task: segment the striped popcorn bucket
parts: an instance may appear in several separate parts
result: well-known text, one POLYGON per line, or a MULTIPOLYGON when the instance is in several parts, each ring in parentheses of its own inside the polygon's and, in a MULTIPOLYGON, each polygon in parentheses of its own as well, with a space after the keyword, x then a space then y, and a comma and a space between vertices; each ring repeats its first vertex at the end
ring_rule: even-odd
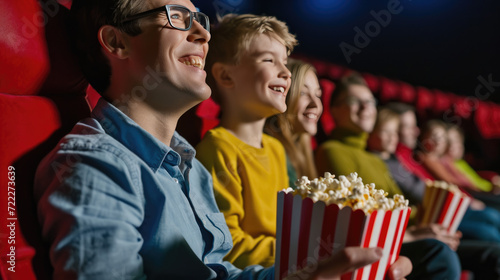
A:
POLYGON ((439 224, 447 228, 449 233, 455 233, 470 203, 470 198, 460 191, 451 191, 447 189, 433 186, 434 185, 429 185, 426 189, 419 215, 419 223, 422 225, 428 225, 434 223, 439 224))
POLYGON ((323 201, 314 202, 309 198, 304 199, 299 195, 282 191, 278 193, 277 228, 275 274, 275 279, 283 279, 288 275, 302 269, 334 254, 345 247, 355 246, 360 247, 383 247, 383 255, 382 259, 372 264, 343 275, 341 280, 354 279, 384 279, 388 268, 398 257, 411 209, 409 208, 400 210, 386 211, 379 210, 367 215, 361 210, 354 211, 349 207, 339 208, 337 204, 326 205, 323 201))

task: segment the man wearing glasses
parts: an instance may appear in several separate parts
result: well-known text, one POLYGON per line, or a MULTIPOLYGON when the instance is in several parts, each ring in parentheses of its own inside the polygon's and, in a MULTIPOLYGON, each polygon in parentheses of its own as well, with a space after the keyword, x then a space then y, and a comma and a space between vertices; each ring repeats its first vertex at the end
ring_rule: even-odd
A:
MULTIPOLYGON (((139 1, 119 0, 74 0, 72 10, 75 27, 73 33, 82 68, 89 82, 103 96, 92 113, 92 117, 81 121, 75 127, 40 164, 36 177, 35 192, 44 237, 51 245, 51 260, 54 267, 54 279, 273 279, 273 268, 249 267, 242 271, 221 259, 232 247, 231 236, 214 200, 211 176, 194 157, 196 151, 175 130, 179 117, 189 109, 210 96, 211 90, 205 82, 206 73, 203 69, 210 39, 208 18, 203 14, 195 11, 193 4, 187 0, 166 1, 162 0, 139 1)), ((322 264, 312 267, 297 279, 308 279, 318 276, 332 277, 380 259, 380 249, 349 248, 322 264)), ((397 279, 408 274, 411 266, 404 257, 391 267, 397 279)))

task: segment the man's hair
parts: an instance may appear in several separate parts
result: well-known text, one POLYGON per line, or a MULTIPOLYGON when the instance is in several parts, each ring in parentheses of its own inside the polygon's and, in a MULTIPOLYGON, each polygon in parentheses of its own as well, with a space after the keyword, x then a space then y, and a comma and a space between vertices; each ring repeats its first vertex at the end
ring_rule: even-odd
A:
POLYGON ((238 64, 241 56, 241 52, 247 51, 252 40, 256 35, 265 34, 278 41, 285 46, 289 55, 298 43, 294 35, 290 33, 286 23, 282 22, 271 16, 261 16, 249 14, 236 15, 234 14, 228 14, 222 18, 220 22, 211 28, 210 50, 206 60, 207 78, 207 82, 212 89, 212 96, 218 103, 217 87, 211 72, 212 66, 217 62, 229 64, 238 64))
POLYGON ((71 29, 72 43, 79 60, 80 66, 85 76, 94 89, 101 94, 108 88, 110 84, 111 70, 109 62, 103 53, 98 40, 98 31, 102 26, 107 25, 115 26, 126 33, 132 36, 136 36, 142 32, 139 25, 139 21, 135 20, 124 24, 121 22, 128 17, 144 10, 147 5, 147 1, 127 0, 73 0, 71 10, 71 29))
POLYGON ((330 107, 336 106, 339 105, 340 97, 344 94, 348 92, 350 86, 353 85, 359 85, 364 86, 368 88, 368 86, 365 80, 360 74, 356 72, 353 72, 348 75, 341 78, 339 81, 335 83, 335 88, 333 92, 332 93, 330 100, 330 107))
POLYGON ((385 107, 379 107, 378 110, 377 115, 377 119, 374 127, 374 131, 380 129, 380 127, 390 121, 396 120, 399 126, 400 119, 399 114, 398 114, 384 106, 385 107))
POLYGON ((384 108, 388 109, 395 113, 399 115, 402 115, 408 112, 415 112, 416 111, 414 107, 408 104, 403 103, 399 102, 391 102, 385 105, 384 104, 384 108))

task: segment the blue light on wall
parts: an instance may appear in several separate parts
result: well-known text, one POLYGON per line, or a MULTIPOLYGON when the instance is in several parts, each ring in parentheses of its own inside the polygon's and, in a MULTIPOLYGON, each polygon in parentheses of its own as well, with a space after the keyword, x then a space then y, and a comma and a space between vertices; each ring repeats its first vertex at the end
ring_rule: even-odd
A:
POLYGON ((248 1, 244 0, 216 0, 211 2, 215 10, 215 12, 218 16, 222 16, 229 13, 234 13, 239 14, 243 12, 245 12, 249 5, 248 1))
POLYGON ((308 1, 301 1, 305 4, 304 5, 309 11, 321 14, 329 14, 341 12, 343 10, 349 5, 348 0, 310 0, 308 1))
POLYGON ((300 10, 294 12, 298 15, 300 14, 312 22, 327 22, 333 20, 335 21, 350 17, 352 12, 358 5, 355 1, 347 0, 295 0, 296 6, 300 7, 300 10))

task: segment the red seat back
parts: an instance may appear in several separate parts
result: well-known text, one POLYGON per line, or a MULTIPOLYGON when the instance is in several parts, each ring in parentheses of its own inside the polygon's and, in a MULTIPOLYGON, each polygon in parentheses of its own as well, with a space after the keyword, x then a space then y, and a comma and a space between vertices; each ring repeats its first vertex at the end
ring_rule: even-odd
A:
POLYGON ((67 14, 67 10, 53 1, 23 0, 25 1, 0 1, 0 8, 3 15, 0 19, 1 28, 0 33, 0 122, 1 131, 0 138, 0 168, 1 172, 0 183, 4 187, 0 195, 0 205, 5 208, 0 214, 0 219, 14 226, 10 228, 2 226, 0 232, 0 278, 25 280, 38 279, 51 279, 51 268, 46 244, 42 241, 32 192, 34 176, 38 163, 55 145, 60 138, 71 129, 77 120, 89 114, 89 108, 84 99, 86 84, 69 49, 64 27, 64 18, 67 14), (11 177, 6 176, 9 168, 14 170, 11 177), (7 211, 8 206, 12 207, 7 211))

